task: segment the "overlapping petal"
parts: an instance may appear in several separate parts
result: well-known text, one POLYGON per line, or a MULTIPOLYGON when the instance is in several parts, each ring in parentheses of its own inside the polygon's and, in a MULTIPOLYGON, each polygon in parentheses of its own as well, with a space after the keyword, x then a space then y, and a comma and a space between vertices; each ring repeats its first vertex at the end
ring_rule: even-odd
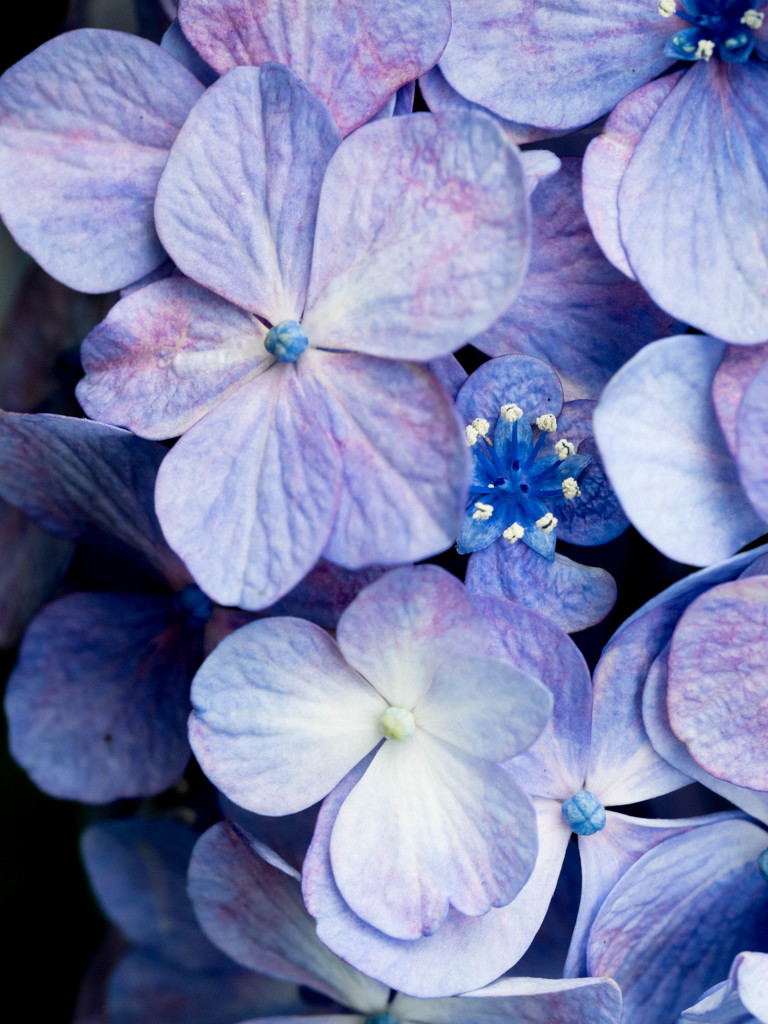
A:
MULTIPOLYGON (((715 374, 712 387, 712 397, 719 422, 729 449, 732 455, 737 459, 737 434, 739 421, 741 414, 740 405, 752 381, 768 360, 768 343, 760 345, 744 346, 731 345, 727 347, 722 360, 715 374)), ((753 440, 751 428, 744 437, 748 444, 753 440)), ((744 467, 748 474, 750 468, 744 467)))
POLYGON ((768 400, 768 367, 763 367, 755 376, 747 388, 739 408, 736 426, 736 457, 741 483, 751 503, 764 520, 768 521, 768 463, 765 452, 768 435, 768 418, 765 413, 768 400))
POLYGON ((679 1024, 690 1022, 697 1024, 762 1024, 768 1020, 768 955, 763 953, 745 952, 737 955, 732 964, 728 979, 709 991, 693 1006, 683 1012, 679 1024), (745 1016, 745 1010, 752 1014, 748 1020, 745 1016))
POLYGON ((472 373, 457 395, 457 408, 463 421, 470 423, 477 417, 485 418, 492 424, 498 419, 501 406, 513 402, 522 409, 527 420, 532 421, 539 415, 550 413, 557 416, 562 408, 562 388, 557 375, 551 367, 541 360, 528 357, 501 358, 483 364, 472 373))

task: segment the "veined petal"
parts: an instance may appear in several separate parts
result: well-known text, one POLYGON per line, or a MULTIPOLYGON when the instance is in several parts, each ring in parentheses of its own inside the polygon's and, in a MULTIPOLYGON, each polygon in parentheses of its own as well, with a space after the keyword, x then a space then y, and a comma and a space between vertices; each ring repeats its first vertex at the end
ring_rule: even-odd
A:
POLYGON ((768 1020, 768 955, 763 953, 745 952, 737 955, 732 964, 728 979, 707 992, 696 1004, 683 1012, 679 1024, 690 1022, 697 1024, 751 1024, 768 1020), (745 1009, 753 1016, 747 1020, 744 1015, 745 1009))
POLYGON ((557 416, 562 408, 562 388, 557 375, 551 367, 541 360, 528 357, 500 357, 483 364, 473 372, 459 391, 456 402, 460 417, 470 424, 475 417, 485 418, 492 424, 498 419, 502 405, 513 403, 522 409, 526 420, 531 421, 540 415, 550 413, 557 416))
MULTIPOLYGON (((738 460, 737 448, 738 444, 737 436, 739 419, 741 414, 740 405, 752 381, 768 361, 768 343, 760 345, 743 346, 729 345, 715 374, 712 386, 712 397, 716 413, 728 447, 734 458, 738 460)), ((751 424, 744 439, 748 445, 753 442, 751 424)), ((761 389, 759 385, 757 395, 761 389)))
POLYGON ((736 429, 736 458, 740 479, 749 500, 764 520, 768 521, 768 464, 765 453, 768 436, 768 418, 766 414, 766 402, 768 398, 768 367, 763 367, 748 386, 738 410, 736 429))

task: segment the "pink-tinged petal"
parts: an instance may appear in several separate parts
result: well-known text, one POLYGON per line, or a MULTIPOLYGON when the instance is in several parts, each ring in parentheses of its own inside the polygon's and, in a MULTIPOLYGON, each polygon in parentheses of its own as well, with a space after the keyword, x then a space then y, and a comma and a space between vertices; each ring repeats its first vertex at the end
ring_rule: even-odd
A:
POLYGON ((611 375, 645 343, 672 333, 678 328, 673 319, 656 307, 638 284, 628 280, 608 262, 595 241, 584 213, 580 179, 581 160, 565 157, 560 173, 538 186, 532 196, 532 229, 531 262, 522 289, 508 311, 484 333, 470 342, 488 355, 497 356, 512 352, 540 358, 551 365, 559 375, 567 398, 597 398, 611 375))
POLYGON ((659 108, 628 165, 619 190, 619 215, 621 238, 633 271, 655 302, 680 319, 726 341, 754 344, 768 339, 768 239, 762 225, 768 220, 768 159, 763 142, 768 131, 768 113, 764 102, 768 83, 768 68, 759 61, 733 63, 696 61, 659 108), (696 157, 695 173, 691 172, 693 153, 696 157), (681 202, 680 188, 685 190, 685 202, 681 202))
POLYGON ((213 84, 219 76, 200 56, 183 34, 178 20, 174 19, 163 35, 160 43, 161 47, 171 54, 182 64, 201 82, 207 87, 213 84))
POLYGON ((54 796, 91 803, 107 803, 119 798, 155 795, 174 783, 183 772, 189 756, 186 732, 189 687, 201 647, 183 628, 171 598, 145 595, 76 593, 47 606, 29 628, 8 687, 6 702, 12 753, 40 788, 54 796))
POLYGON ((452 544, 461 528, 469 471, 466 444, 454 416, 452 403, 437 380, 423 367, 350 353, 307 352, 301 357, 302 371, 312 378, 314 408, 323 410, 340 455, 342 480, 336 517, 323 556, 350 569, 377 563, 405 563, 434 555, 452 544))
POLYGON ((355 915, 344 901, 334 880, 329 851, 330 837, 338 809, 365 769, 362 764, 333 791, 323 804, 313 839, 304 864, 302 882, 306 905, 317 921, 318 936, 336 953, 366 973, 405 993, 420 997, 444 996, 470 990, 493 980, 519 960, 532 941, 544 917, 557 880, 570 833, 560 814, 560 805, 547 801, 536 801, 539 852, 532 875, 516 899, 505 908, 489 910, 483 917, 467 917, 452 909, 436 934, 413 940, 396 940, 377 930, 355 915))
POLYGON ((210 65, 222 74, 237 65, 259 65, 275 60, 291 68, 329 107, 344 135, 369 119, 398 88, 434 66, 443 50, 450 31, 450 9, 447 0, 395 0, 373 7, 364 0, 184 0, 179 4, 179 18, 185 35, 210 65))
POLYGON ((615 603, 617 591, 613 577, 604 569, 579 564, 559 553, 550 561, 521 543, 511 544, 501 539, 488 547, 470 555, 465 585, 474 594, 507 598, 526 608, 544 615, 566 632, 577 632, 603 620, 615 603))
POLYGON ((634 279, 635 275, 627 260, 619 230, 618 194, 622 178, 632 156, 661 104, 680 80, 683 71, 656 80, 631 93, 626 99, 618 104, 607 120, 602 134, 590 143, 584 155, 582 175, 584 210, 595 238, 609 261, 626 276, 634 279))
POLYGON ((656 846, 631 866, 609 895, 596 918, 590 935, 588 962, 591 975, 612 976, 622 988, 626 1024, 660 1020, 672 1021, 708 987, 722 979, 736 954, 753 943, 764 944, 768 920, 768 892, 756 860, 768 841, 768 832, 749 821, 718 818, 713 823, 697 826, 656 846))
MULTIPOLYGON (((478 109, 490 114, 489 110, 467 99, 454 89, 447 81, 438 64, 419 79, 419 86, 424 100, 430 111, 437 113, 447 110, 458 109, 478 109)), ((540 128, 531 125, 521 124, 493 115, 509 141, 519 145, 537 141, 561 134, 560 132, 540 128)))
POLYGON ((646 730, 655 750, 677 770, 722 796, 758 820, 768 824, 768 794, 757 792, 719 779, 706 772, 691 756, 686 747, 673 732, 669 723, 667 707, 667 668, 669 649, 668 644, 655 660, 648 673, 642 696, 643 718, 646 730))
POLYGON ((629 519, 644 537, 668 557, 687 564, 700 565, 720 561, 765 532, 765 522, 758 517, 742 491, 735 464, 725 444, 711 398, 712 382, 724 350, 724 344, 706 336, 684 335, 661 340, 643 348, 609 382, 594 413, 595 435, 609 480, 629 519))
POLYGON ((189 869, 189 893, 200 925, 210 940, 236 962, 252 970, 307 986, 353 1009, 375 1012, 385 1006, 389 993, 383 985, 364 976, 334 955, 317 939, 313 922, 303 905, 298 875, 240 828, 222 821, 207 831, 196 843, 189 869))
POLYGON ((156 474, 167 449, 121 430, 82 419, 44 414, 0 414, 0 497, 20 508, 47 530, 75 540, 101 544, 119 541, 140 552, 178 590, 189 582, 189 574, 165 542, 155 514, 153 496, 156 474))
POLYGON ((739 995, 746 1009, 765 1024, 768 1019, 768 956, 764 953, 746 952, 739 955, 734 965, 733 971, 738 981, 739 995))
POLYGON ((280 815, 302 810, 323 797, 383 738, 377 722, 387 703, 347 664, 334 641, 319 627, 299 619, 277 618, 250 623, 220 642, 195 676, 192 692, 193 713, 189 724, 191 745, 204 772, 231 801, 258 813, 280 815))
POLYGON ((279 363, 241 387, 193 427, 178 442, 163 463, 157 482, 155 506, 167 540, 184 560, 202 588, 218 603, 250 609, 265 608, 287 593, 316 562, 326 542, 335 513, 340 472, 338 451, 332 438, 313 412, 311 397, 293 363, 279 363))
POLYGON ((716 413, 728 447, 732 455, 737 459, 737 433, 740 414, 739 406, 751 382, 768 361, 768 343, 760 345, 748 346, 729 345, 715 374, 712 386, 712 397, 716 413))
POLYGON ((173 148, 158 187, 156 210, 157 231, 171 256, 184 273, 235 304, 276 322, 300 319, 306 293, 318 197, 325 167, 341 139, 328 110, 291 71, 276 64, 260 69, 239 67, 211 87, 189 116, 173 148))
POLYGON ((452 0, 453 29, 440 66, 450 84, 468 98, 487 107, 502 117, 552 128, 570 128, 593 121, 612 108, 626 94, 659 74, 675 62, 663 54, 667 38, 684 22, 659 17, 657 6, 644 0, 616 0, 608 6, 600 0, 572 0, 565 6, 542 0, 510 4, 509 0, 492 0, 481 5, 468 0, 452 0))
POLYGON ((541 360, 528 357, 501 357, 483 364, 474 371, 459 391, 456 404, 462 422, 471 423, 475 417, 485 418, 492 424, 498 419, 502 404, 515 403, 522 409, 526 418, 532 422, 537 416, 547 413, 557 416, 562 408, 562 386, 553 368, 541 360))
POLYGON ((387 740, 377 752, 363 776, 341 806, 331 834, 330 849, 334 878, 345 900, 356 914, 389 936, 412 940, 438 932, 451 906, 465 915, 483 915, 493 906, 505 906, 515 897, 530 876, 537 853, 535 815, 527 798, 501 766, 469 756, 417 727, 415 735, 405 741, 387 740))
POLYGON ((483 654, 489 641, 488 632, 462 584, 453 576, 437 566, 426 565, 392 570, 364 590, 341 616, 337 628, 337 640, 345 658, 392 706, 410 708, 415 706, 429 686, 439 665, 446 660, 464 655, 469 648, 478 655, 483 654))
POLYGON ((157 182, 176 134, 204 88, 182 65, 157 45, 120 32, 86 29, 53 38, 3 75, 0 98, 0 211, 14 238, 53 276, 76 289, 91 292, 110 291, 133 282, 162 262, 166 256, 154 231, 152 208, 157 182))
POLYGON ((672 637, 668 668, 667 702, 671 727, 696 761, 709 773, 737 785, 763 791, 768 790, 768 681, 765 676, 768 651, 768 577, 758 576, 722 584, 697 598, 684 613, 672 637))
POLYGON ((503 599, 473 596, 473 601, 492 630, 492 643, 488 652, 495 657, 505 656, 522 670, 541 680, 552 693, 554 700, 552 713, 541 735, 529 749, 506 763, 505 767, 528 793, 562 802, 583 788, 589 750, 592 696, 592 687, 589 671, 582 655, 572 640, 548 618, 503 599))
POLYGON ((736 457, 741 483, 751 503, 764 520, 768 521, 768 462, 765 451, 768 437, 768 414, 766 410, 768 399, 768 367, 764 366, 750 383, 739 406, 736 427, 736 457))
POLYGON ((266 328, 254 317, 189 280, 175 276, 148 286, 120 301, 82 343, 81 356, 86 377, 78 384, 76 394, 83 409, 91 418, 127 427, 143 437, 163 439, 180 435, 237 388, 239 384, 265 370, 274 360, 264 347, 266 328))
POLYGON ((375 122, 358 131, 339 148, 329 164, 322 187, 304 327, 312 345, 333 349, 351 349, 379 356, 427 360, 453 350, 489 325, 506 309, 520 288, 528 260, 529 214, 525 173, 519 155, 487 114, 459 111, 429 116, 423 113, 375 122))
POLYGON ((594 674, 592 742, 585 788, 597 794, 603 805, 625 805, 673 791, 689 783, 690 777, 675 769, 652 746, 645 729, 641 706, 643 686, 654 659, 671 634, 680 612, 679 605, 661 606, 637 618, 614 636, 603 652, 594 674))

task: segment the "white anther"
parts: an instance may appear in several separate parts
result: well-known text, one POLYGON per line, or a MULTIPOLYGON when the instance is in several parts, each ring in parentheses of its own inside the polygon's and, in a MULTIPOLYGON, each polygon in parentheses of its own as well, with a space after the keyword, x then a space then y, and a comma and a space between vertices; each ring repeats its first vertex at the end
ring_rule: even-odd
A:
POLYGON ((676 14, 676 4, 675 0, 659 0, 658 11, 660 15, 666 18, 670 17, 676 14))
POLYGON ((715 49, 715 43, 712 41, 703 39, 699 41, 695 54, 695 59, 702 59, 707 63, 712 56, 715 49))
POLYGON ((523 411, 520 407, 513 403, 507 403, 502 406, 500 410, 500 414, 503 419, 509 422, 515 422, 523 417, 523 411))
POLYGON ((492 516, 494 509, 492 505, 478 501, 474 503, 475 511, 472 516, 473 520, 487 521, 492 516))
POLYGON ((557 428, 557 421, 555 416, 550 413, 537 417, 535 422, 539 430, 549 433, 554 432, 557 428))
POLYGON ((536 521, 536 525, 541 529, 543 533, 549 533, 553 531, 557 525, 558 521, 556 517, 548 511, 546 514, 536 521))
POLYGON ((504 530, 502 535, 504 539, 511 543, 514 543, 522 538, 524 534, 524 528, 519 523, 515 522, 504 530))
POLYGON ((472 426, 477 432, 479 436, 486 436, 490 428, 489 421, 483 418, 475 418, 472 422, 472 426))
POLYGON ((571 500, 581 495, 581 491, 575 478, 569 477, 562 481, 562 489, 564 497, 568 500, 571 500))
POLYGON ((465 429, 466 442, 468 446, 474 446, 478 440, 479 434, 473 425, 468 425, 465 429))
POLYGON ((762 27, 765 15, 761 12, 751 9, 746 11, 740 20, 740 23, 751 29, 758 29, 762 27))
POLYGON ((575 454, 576 450, 574 445, 565 438, 561 438, 554 446, 555 453, 561 461, 575 454))

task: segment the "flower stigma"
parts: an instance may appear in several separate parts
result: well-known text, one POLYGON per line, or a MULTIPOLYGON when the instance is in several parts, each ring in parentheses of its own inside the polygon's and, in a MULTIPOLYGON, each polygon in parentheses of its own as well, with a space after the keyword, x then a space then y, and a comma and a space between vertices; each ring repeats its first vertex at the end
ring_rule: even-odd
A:
POLYGON ((389 740, 404 741, 412 738, 416 730, 416 723, 412 712, 408 709, 390 706, 382 714, 379 719, 379 727, 385 738, 389 740))
POLYGON ((593 792, 586 790, 581 790, 562 804, 562 815, 565 821, 574 833, 581 836, 593 835, 604 828, 606 823, 606 815, 604 807, 593 792))
POLYGON ((295 362, 308 346, 308 338, 300 324, 291 320, 286 320, 280 322, 269 330, 264 343, 266 348, 280 362, 295 362))

